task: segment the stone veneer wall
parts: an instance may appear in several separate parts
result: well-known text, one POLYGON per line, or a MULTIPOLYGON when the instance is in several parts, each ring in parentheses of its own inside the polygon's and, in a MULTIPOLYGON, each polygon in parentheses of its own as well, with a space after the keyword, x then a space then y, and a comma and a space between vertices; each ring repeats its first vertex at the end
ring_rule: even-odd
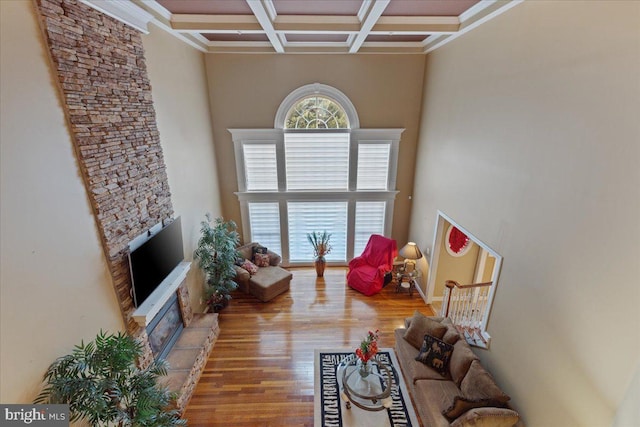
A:
MULTIPOLYGON (((147 73, 141 36, 137 31, 75 0, 35 0, 41 24, 62 94, 66 114, 88 195, 91 202, 116 292, 129 333, 146 341, 146 332, 130 318, 134 308, 130 293, 131 286, 127 255, 128 242, 157 223, 172 217, 173 211, 163 155, 157 128, 150 83, 147 73)), ((184 309, 186 288, 180 290, 180 302, 184 309)), ((148 345, 147 358, 152 357, 148 345)), ((186 312, 191 316, 191 310, 188 306, 186 312)))

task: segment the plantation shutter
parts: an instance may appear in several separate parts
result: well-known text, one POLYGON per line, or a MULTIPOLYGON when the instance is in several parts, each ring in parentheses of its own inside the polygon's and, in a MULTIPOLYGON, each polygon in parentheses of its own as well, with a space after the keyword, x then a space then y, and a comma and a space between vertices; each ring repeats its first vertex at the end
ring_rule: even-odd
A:
POLYGON ((349 133, 337 132, 327 132, 319 133, 313 132, 295 133, 285 133, 286 182, 288 191, 303 190, 347 190, 349 177, 349 133))
POLYGON ((347 217, 347 202, 337 201, 339 202, 288 202, 289 256, 291 262, 310 262, 314 260, 313 248, 307 239, 307 233, 326 231, 331 234, 330 244, 332 248, 331 252, 325 257, 327 261, 346 261, 347 217))
POLYGON ((382 201, 363 201, 361 202, 356 202, 355 227, 354 248, 354 256, 360 255, 363 251, 368 241, 371 234, 384 234, 384 223, 386 202, 382 201))
POLYGON ((246 143, 242 145, 245 165, 245 174, 247 191, 278 191, 277 169, 276 148, 276 144, 256 144, 246 143))
POLYGON ((251 242, 257 242, 278 254, 282 254, 281 248, 279 206, 279 204, 270 202, 268 203, 250 202, 248 205, 251 234, 251 242))
POLYGON ((390 143, 360 143, 358 146, 357 188, 357 190, 386 190, 388 186, 389 160, 390 158, 390 143))

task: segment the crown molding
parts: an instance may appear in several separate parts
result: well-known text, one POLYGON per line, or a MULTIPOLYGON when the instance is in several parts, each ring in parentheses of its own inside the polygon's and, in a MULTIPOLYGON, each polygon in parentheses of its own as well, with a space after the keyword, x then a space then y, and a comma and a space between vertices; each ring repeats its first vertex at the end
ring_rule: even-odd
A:
POLYGON ((125 24, 145 34, 149 34, 148 25, 154 18, 151 14, 127 0, 80 0, 80 2, 125 24))

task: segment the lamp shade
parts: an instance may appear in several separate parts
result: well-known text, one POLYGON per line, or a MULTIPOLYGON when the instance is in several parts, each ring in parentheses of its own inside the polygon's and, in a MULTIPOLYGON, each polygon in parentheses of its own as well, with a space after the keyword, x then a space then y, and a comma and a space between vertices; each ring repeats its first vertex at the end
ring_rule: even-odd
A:
POLYGON ((413 242, 409 242, 399 251, 399 255, 406 259, 415 260, 422 258, 423 255, 417 245, 413 242))

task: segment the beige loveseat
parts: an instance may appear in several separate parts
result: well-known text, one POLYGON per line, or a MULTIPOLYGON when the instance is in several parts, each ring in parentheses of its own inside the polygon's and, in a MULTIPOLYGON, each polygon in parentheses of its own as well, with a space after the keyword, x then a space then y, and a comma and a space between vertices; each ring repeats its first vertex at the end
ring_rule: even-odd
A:
MULTIPOLYGON (((289 290, 292 274, 288 271, 280 267, 281 256, 272 251, 268 250, 267 254, 269 257, 269 266, 265 267, 260 267, 255 274, 251 275, 248 271, 238 266, 235 267, 236 271, 236 276, 235 280, 240 290, 251 294, 260 300, 266 302, 283 293, 289 290)), ((237 249, 241 257, 248 260, 253 260, 253 248, 260 244, 253 242, 242 246, 237 249)))
MULTIPOLYGON (((472 426, 511 427, 519 424, 519 414, 510 408, 507 403, 510 398, 500 390, 489 373, 482 366, 478 358, 448 318, 434 317, 426 317, 416 311, 413 317, 405 320, 405 328, 395 329, 396 351, 402 372, 410 390, 418 413, 424 426, 435 427, 455 427, 472 426), (453 346, 453 350, 441 344, 436 345, 450 349, 444 357, 439 356, 429 363, 435 364, 435 369, 416 359, 424 342, 425 333, 453 346), (439 367, 445 376, 436 371, 439 367), (446 363, 448 357, 448 368, 446 363)), ((430 338, 426 347, 431 347, 434 340, 430 338)), ((429 348, 424 348, 423 356, 428 353, 429 348)))

